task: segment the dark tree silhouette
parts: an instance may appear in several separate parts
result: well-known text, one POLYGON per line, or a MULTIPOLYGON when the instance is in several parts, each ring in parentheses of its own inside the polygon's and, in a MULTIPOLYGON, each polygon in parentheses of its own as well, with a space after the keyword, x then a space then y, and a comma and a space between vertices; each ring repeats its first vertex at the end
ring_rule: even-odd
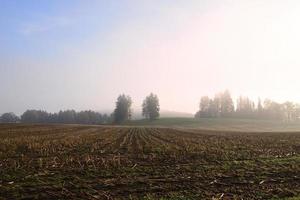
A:
POLYGON ((49 118, 49 114, 45 111, 37 110, 29 110, 25 111, 21 117, 21 121, 24 123, 48 123, 49 118))
POLYGON ((130 96, 125 96, 127 95, 123 94, 119 96, 116 103, 116 107, 113 114, 114 119, 114 123, 120 124, 121 123, 127 120, 131 119, 131 107, 132 101, 130 96))
POLYGON ((15 113, 9 112, 11 113, 6 113, 2 114, 0 118, 0 122, 5 123, 15 123, 19 121, 20 120, 19 117, 14 114, 15 113))
POLYGON ((21 122, 26 123, 53 123, 74 124, 99 124, 110 123, 111 121, 110 117, 109 117, 105 114, 103 115, 100 113, 92 111, 85 111, 77 112, 73 110, 59 111, 59 113, 48 113, 44 111, 38 110, 27 110, 21 117, 21 122))
POLYGON ((143 102, 142 107, 142 115, 148 119, 153 120, 159 118, 159 113, 160 109, 158 96, 152 93, 148 96, 147 96, 143 102))

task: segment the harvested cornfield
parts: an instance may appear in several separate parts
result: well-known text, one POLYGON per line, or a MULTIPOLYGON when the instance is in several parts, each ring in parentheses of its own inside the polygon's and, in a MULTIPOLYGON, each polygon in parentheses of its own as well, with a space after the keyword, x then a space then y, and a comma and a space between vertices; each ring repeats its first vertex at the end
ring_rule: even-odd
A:
POLYGON ((161 198, 166 199, 274 199, 300 196, 300 133, 293 132, 285 133, 257 133, 213 131, 186 129, 134 127, 92 126, 60 125, 7 125, 0 125, 0 199, 157 199, 161 198))

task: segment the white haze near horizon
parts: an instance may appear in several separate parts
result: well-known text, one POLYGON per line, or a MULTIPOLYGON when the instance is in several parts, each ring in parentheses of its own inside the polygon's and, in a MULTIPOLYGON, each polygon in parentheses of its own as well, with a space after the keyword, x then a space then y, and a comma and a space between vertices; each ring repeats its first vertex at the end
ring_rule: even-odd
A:
MULTIPOLYGON (((11 111, 19 114, 28 109, 41 109, 53 112, 64 109, 86 110, 113 110, 118 94, 124 93, 132 96, 134 109, 138 111, 145 96, 152 92, 159 96, 161 109, 193 113, 197 111, 200 97, 206 95, 213 97, 215 93, 229 89, 234 97, 245 95, 257 100, 258 97, 269 98, 281 102, 288 100, 300 102, 300 84, 299 80, 300 68, 300 1, 259 0, 236 0, 214 1, 170 1, 163 3, 156 1, 128 1, 130 9, 117 7, 116 12, 122 10, 123 16, 114 18, 112 27, 99 26, 92 29, 80 40, 51 40, 51 37, 60 37, 60 29, 72 36, 75 28, 89 29, 85 22, 97 19, 96 2, 90 5, 84 0, 76 10, 84 9, 92 16, 85 18, 68 10, 64 13, 63 21, 48 27, 41 26, 46 22, 44 18, 25 22, 22 30, 17 30, 21 41, 26 40, 31 42, 32 53, 20 52, 16 54, 1 49, 0 78, 0 113, 11 111), (47 49, 40 47, 44 42, 48 44, 47 49)), ((98 16, 103 17, 109 21, 109 16, 98 16)))

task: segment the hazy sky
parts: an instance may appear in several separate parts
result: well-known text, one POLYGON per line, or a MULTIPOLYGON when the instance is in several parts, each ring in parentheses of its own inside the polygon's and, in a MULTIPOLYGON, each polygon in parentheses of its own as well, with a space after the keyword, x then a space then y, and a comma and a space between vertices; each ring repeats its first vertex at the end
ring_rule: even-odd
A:
POLYGON ((278 101, 291 100, 300 102, 300 0, 294 0, 154 0, 116 0, 112 1, 100 0, 25 0, 0 0, 0 113, 11 111, 19 114, 28 109, 43 109, 51 112, 70 108, 78 110, 89 109, 97 110, 112 109, 118 95, 123 92, 132 96, 134 109, 140 107, 145 96, 152 92, 159 96, 162 109, 190 112, 196 112, 200 97, 204 95, 214 96, 213 94, 228 88, 234 96, 241 94, 253 97, 271 98, 278 101))

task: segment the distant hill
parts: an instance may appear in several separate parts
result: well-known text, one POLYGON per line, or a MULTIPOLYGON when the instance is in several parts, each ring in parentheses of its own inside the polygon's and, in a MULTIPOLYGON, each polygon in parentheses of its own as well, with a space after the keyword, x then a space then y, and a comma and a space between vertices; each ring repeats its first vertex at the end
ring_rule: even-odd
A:
MULTIPOLYGON (((190 113, 181 112, 165 110, 161 110, 160 113, 160 117, 163 118, 193 118, 194 116, 194 114, 190 113)), ((132 119, 136 120, 141 119, 145 118, 142 115, 142 111, 140 110, 133 110, 133 112, 132 119)))
POLYGON ((161 111, 160 116, 160 117, 165 118, 175 117, 188 118, 193 118, 194 116, 194 114, 190 113, 182 112, 172 111, 164 110, 166 111, 161 111))
MULTIPOLYGON (((160 113, 160 117, 163 118, 193 118, 194 116, 194 114, 192 113, 181 112, 175 111, 165 110, 161 110, 160 113)), ((132 118, 133 120, 137 120, 145 118, 142 115, 142 110, 140 109, 133 109, 132 118)), ((100 110, 97 112, 104 113, 109 115, 114 112, 113 111, 113 110, 106 109, 108 110, 100 110)))

